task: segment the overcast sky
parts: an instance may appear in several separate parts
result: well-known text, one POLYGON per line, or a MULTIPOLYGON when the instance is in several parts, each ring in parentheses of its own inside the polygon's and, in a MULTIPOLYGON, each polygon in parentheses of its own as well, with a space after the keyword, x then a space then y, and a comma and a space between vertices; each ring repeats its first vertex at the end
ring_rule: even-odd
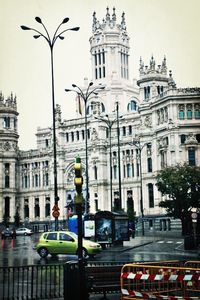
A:
POLYGON ((19 146, 21 150, 36 148, 36 139, 35 135, 37 127, 47 127, 52 125, 51 79, 50 74, 50 52, 47 44, 43 38, 34 40, 32 32, 20 30, 20 25, 26 25, 42 31, 41 25, 34 20, 36 16, 41 17, 48 30, 52 34, 63 19, 68 16, 71 20, 61 28, 80 26, 80 32, 67 31, 64 40, 57 40, 54 49, 55 75, 55 89, 56 103, 61 104, 63 120, 76 117, 74 94, 67 94, 63 89, 70 88, 72 83, 82 86, 84 77, 91 79, 91 66, 89 40, 92 33, 92 15, 95 10, 97 18, 101 21, 105 17, 107 5, 112 12, 113 5, 116 9, 117 23, 121 23, 121 15, 124 10, 128 34, 130 38, 130 78, 138 78, 139 60, 141 56, 145 64, 149 64, 150 57, 153 53, 157 65, 161 63, 162 59, 166 54, 168 70, 172 70, 173 75, 178 87, 200 87, 200 19, 199 15, 200 9, 200 0, 112 0, 7 0, 0 0, 0 89, 6 98, 12 92, 16 94, 19 114, 18 125, 20 137, 19 146))

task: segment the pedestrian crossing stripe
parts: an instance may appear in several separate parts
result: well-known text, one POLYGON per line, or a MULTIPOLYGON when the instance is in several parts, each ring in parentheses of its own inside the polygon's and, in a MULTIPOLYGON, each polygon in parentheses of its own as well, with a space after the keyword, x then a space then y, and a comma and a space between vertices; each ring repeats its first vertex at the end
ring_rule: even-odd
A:
POLYGON ((181 244, 184 242, 180 241, 175 241, 167 240, 169 241, 162 240, 161 241, 157 241, 158 244, 165 244, 163 243, 172 244, 173 243, 177 244, 181 244))

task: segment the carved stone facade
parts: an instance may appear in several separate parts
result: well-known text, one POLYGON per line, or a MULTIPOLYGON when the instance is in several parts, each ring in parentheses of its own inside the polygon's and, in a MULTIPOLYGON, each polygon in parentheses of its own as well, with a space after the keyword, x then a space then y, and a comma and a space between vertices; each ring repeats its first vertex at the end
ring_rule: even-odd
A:
MULTIPOLYGON (((99 210, 110 210, 111 205, 110 192, 110 165, 112 169, 112 177, 113 205, 119 194, 118 147, 116 101, 119 106, 120 156, 122 209, 127 210, 128 200, 132 199, 136 216, 141 217, 140 196, 140 182, 139 151, 132 141, 139 139, 141 153, 142 181, 144 215, 150 218, 158 217, 166 213, 157 206, 162 198, 155 185, 155 178, 157 171, 166 166, 184 162, 200 166, 200 88, 177 88, 170 70, 168 75, 166 58, 156 67, 155 58, 151 57, 149 67, 140 59, 140 76, 137 82, 137 86, 133 85, 129 79, 129 42, 124 13, 118 24, 115 9, 111 12, 107 9, 105 17, 101 23, 94 12, 92 26, 93 34, 90 40, 92 64, 92 74, 94 86, 100 83, 107 85, 105 90, 100 91, 97 96, 87 101, 88 139, 90 213, 99 210), (110 132, 105 122, 98 120, 97 116, 114 121, 110 132), (110 144, 110 133, 111 131, 111 149, 110 144)), ((53 158, 52 131, 51 127, 38 129, 36 134, 37 138, 37 150, 22 151, 18 149, 17 113, 16 98, 11 95, 6 101, 1 93, 0 96, 0 223, 5 215, 9 216, 11 223, 18 208, 23 222, 38 222, 47 224, 54 220, 52 216, 52 209, 54 202, 53 158)), ((83 116, 77 113, 77 119, 69 120, 62 120, 61 107, 57 105, 56 112, 57 168, 58 178, 58 189, 60 213, 60 220, 66 221, 67 215, 67 204, 74 200, 74 163, 75 157, 78 153, 82 160, 84 181, 83 190, 85 196, 85 125, 83 116)), ((87 79, 85 79, 83 90, 87 85, 87 79)))

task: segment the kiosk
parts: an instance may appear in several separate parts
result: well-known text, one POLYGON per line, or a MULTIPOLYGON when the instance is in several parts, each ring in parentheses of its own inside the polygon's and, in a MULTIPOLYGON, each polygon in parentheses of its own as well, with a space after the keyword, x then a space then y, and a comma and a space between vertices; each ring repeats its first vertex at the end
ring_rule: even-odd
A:
POLYGON ((119 244, 123 244, 123 241, 128 241, 129 239, 129 220, 127 215, 126 214, 122 214, 106 211, 99 211, 94 215, 95 227, 95 241, 103 245, 119 244))

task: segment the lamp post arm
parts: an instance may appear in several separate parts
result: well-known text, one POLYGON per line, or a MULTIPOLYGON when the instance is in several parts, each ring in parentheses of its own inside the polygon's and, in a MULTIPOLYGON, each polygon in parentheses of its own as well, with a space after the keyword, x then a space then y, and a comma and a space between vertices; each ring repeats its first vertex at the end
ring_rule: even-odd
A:
MULTIPOLYGON (((88 99, 91 93, 89 93, 89 89, 91 85, 89 84, 86 91, 85 96, 86 99, 88 99)), ((91 82, 91 84, 92 84, 92 83, 91 82)))
POLYGON ((42 33, 39 31, 33 28, 29 28, 29 30, 33 31, 39 34, 38 36, 34 36, 35 39, 36 37, 36 39, 40 37, 40 36, 44 38, 47 42, 49 45, 50 47, 51 45, 49 39, 42 33))
MULTIPOLYGON (((59 36, 64 32, 68 30, 69 29, 67 29, 62 32, 57 36, 56 35, 59 29, 63 23, 62 21, 57 28, 53 36, 52 42, 52 46, 55 44, 56 40, 58 37, 59 36)), ((46 29, 47 35, 48 33, 46 29)))
POLYGON ((80 91, 78 92, 75 90, 71 90, 73 91, 80 95, 86 103, 87 99, 86 95, 84 95, 84 94, 80 87, 78 86, 75 87, 80 91))
POLYGON ((115 119, 111 121, 111 125, 112 127, 117 120, 116 117, 115 119))
POLYGON ((57 35, 56 34, 58 30, 63 23, 61 23, 58 27, 55 33, 54 34, 52 42, 52 45, 54 45, 58 37, 61 37, 59 38, 64 39, 64 37, 62 37, 62 34, 68 31, 73 30, 75 29, 73 28, 69 28, 64 30, 57 35))
POLYGON ((101 89, 101 87, 97 87, 92 90, 89 92, 88 93, 89 87, 88 85, 88 89, 86 95, 87 95, 87 99, 88 99, 90 95, 94 93, 95 95, 95 91, 101 89))
POLYGON ((46 37, 43 35, 46 39, 48 42, 50 47, 52 47, 53 46, 51 40, 49 33, 46 27, 43 23, 42 21, 41 24, 43 27, 47 35, 47 37, 46 37))

